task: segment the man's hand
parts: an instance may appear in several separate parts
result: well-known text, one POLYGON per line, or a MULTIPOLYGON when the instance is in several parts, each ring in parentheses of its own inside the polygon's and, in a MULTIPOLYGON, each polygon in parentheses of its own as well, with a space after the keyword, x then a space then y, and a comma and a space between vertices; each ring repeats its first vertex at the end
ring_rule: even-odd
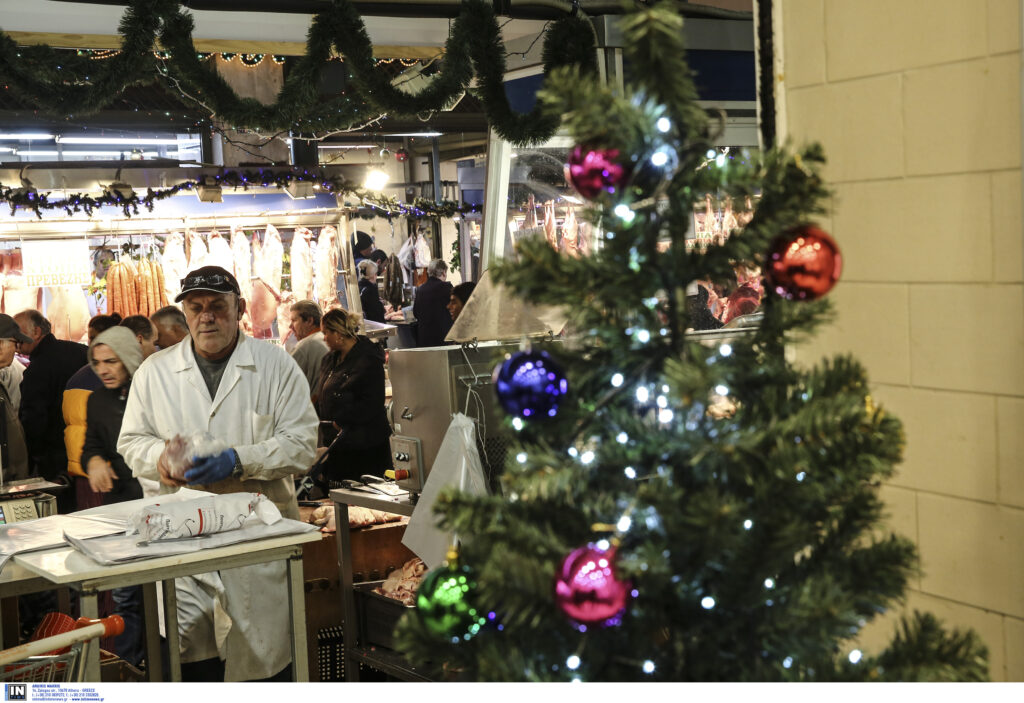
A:
POLYGON ((92 456, 88 462, 86 469, 89 483, 91 490, 97 493, 106 493, 111 491, 113 487, 113 481, 117 480, 116 472, 112 468, 110 463, 98 456, 92 456))
POLYGON ((229 477, 234 469, 236 458, 236 452, 232 449, 228 449, 218 454, 205 457, 193 457, 193 467, 185 472, 185 478, 189 485, 197 484, 208 485, 216 483, 229 477))
POLYGON ((158 460, 157 467, 160 477, 160 482, 166 485, 175 487, 179 487, 187 485, 187 481, 182 481, 172 477, 170 468, 167 462, 168 446, 168 442, 165 440, 165 448, 158 460))

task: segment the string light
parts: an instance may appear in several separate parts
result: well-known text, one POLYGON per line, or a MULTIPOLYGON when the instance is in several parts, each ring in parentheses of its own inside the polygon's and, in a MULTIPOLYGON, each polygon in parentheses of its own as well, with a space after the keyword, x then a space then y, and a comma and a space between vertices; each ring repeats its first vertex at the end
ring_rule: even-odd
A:
POLYGON ((518 432, 522 430, 524 426, 524 423, 521 418, 515 417, 512 421, 513 428, 518 432))
POLYGON ((624 382, 624 378, 621 373, 617 373, 612 376, 611 381, 611 385, 617 388, 622 386, 624 382))
POLYGON ((637 475, 636 471, 633 467, 629 466, 624 468, 624 472, 625 476, 630 479, 635 479, 637 475))
POLYGON ((853 664, 857 664, 862 658, 862 654, 861 650, 855 649, 850 652, 848 657, 849 661, 853 664))
POLYGON ((753 524, 753 521, 749 519, 748 519, 744 521, 743 525, 744 529, 750 531, 748 530, 752 529, 753 524))
POLYGON ((710 596, 705 596, 701 601, 701 605, 704 609, 708 610, 712 610, 715 606, 716 602, 714 598, 710 596))
POLYGON ((775 581, 771 578, 766 578, 764 582, 764 584, 765 588, 770 589, 768 590, 773 589, 775 585, 775 581))
POLYGON ((566 661, 566 665, 568 669, 573 670, 578 669, 581 663, 580 657, 574 654, 568 657, 566 661))
POLYGON ((793 662, 793 658, 789 656, 788 656, 783 660, 782 664, 784 668, 788 669, 792 667, 793 662))
POLYGON ((517 461, 521 464, 525 464, 527 460, 527 454, 523 452, 519 452, 516 457, 517 461))
POLYGON ((644 673, 648 674, 652 674, 655 670, 655 665, 653 661, 649 660, 645 660, 642 665, 642 669, 644 673))
POLYGON ((727 343, 723 343, 719 348, 719 352, 723 357, 727 357, 731 355, 732 351, 732 347, 727 343))
POLYGON ((595 459, 595 455, 593 451, 588 450, 583 453, 580 457, 581 464, 589 465, 595 459))
POLYGON ((627 433, 623 431, 618 434, 616 438, 617 442, 621 444, 625 444, 628 442, 629 438, 627 433))
POLYGON ((649 398, 649 390, 644 386, 638 386, 635 393, 637 401, 641 403, 646 403, 649 398))

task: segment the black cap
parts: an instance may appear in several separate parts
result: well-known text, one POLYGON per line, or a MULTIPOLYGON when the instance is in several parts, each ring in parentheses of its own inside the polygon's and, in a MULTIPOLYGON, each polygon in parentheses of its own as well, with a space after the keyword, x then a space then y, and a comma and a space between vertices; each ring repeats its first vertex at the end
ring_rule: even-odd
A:
POLYGON ((357 252, 361 252, 367 248, 373 246, 373 241, 369 234, 362 231, 357 231, 355 236, 356 238, 355 249, 357 252))
POLYGON ((0 339, 13 339, 19 343, 32 343, 33 339, 22 332, 16 322, 11 316, 4 314, 0 314, 0 339))
POLYGON ((181 292, 175 297, 175 303, 183 300, 187 294, 196 291, 206 291, 220 293, 234 293, 240 295, 240 288, 233 274, 220 266, 205 266, 188 273, 185 278, 181 279, 181 292))

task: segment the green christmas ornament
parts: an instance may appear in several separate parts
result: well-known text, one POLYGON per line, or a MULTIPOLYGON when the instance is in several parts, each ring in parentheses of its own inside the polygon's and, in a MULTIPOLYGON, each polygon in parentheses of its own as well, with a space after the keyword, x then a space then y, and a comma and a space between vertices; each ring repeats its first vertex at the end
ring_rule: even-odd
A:
POLYGON ((487 615, 474 603, 477 584, 473 570, 469 567, 448 564, 437 568, 427 574, 418 590, 416 603, 418 617, 426 629, 439 638, 453 642, 468 640, 475 636, 487 622, 487 615))

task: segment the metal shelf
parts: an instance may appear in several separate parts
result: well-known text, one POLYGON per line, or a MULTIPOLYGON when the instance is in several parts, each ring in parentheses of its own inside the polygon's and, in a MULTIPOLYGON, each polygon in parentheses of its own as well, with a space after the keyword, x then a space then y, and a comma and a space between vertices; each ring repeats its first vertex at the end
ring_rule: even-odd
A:
POLYGON ((346 658, 360 662, 391 676, 407 681, 432 681, 407 663, 404 657, 394 651, 385 648, 360 646, 353 647, 350 652, 348 645, 345 644, 346 658))

